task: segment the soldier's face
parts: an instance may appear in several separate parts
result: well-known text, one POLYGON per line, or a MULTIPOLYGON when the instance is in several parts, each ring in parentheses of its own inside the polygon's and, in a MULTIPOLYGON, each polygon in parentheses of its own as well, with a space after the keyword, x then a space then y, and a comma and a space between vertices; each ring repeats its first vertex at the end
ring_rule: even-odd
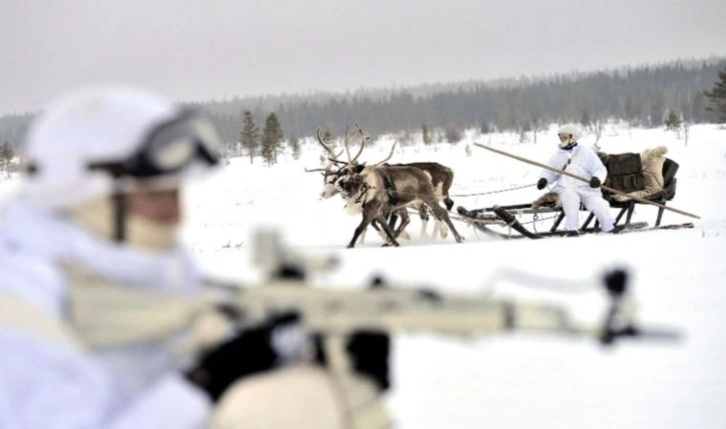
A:
POLYGON ((571 138, 569 134, 558 134, 558 136, 560 141, 559 145, 562 147, 564 147, 568 145, 570 141, 571 138))
POLYGON ((180 222, 181 218, 181 210, 180 193, 178 189, 167 189, 165 190, 138 190, 126 195, 126 209, 132 214, 154 222, 166 224, 175 224, 180 222))

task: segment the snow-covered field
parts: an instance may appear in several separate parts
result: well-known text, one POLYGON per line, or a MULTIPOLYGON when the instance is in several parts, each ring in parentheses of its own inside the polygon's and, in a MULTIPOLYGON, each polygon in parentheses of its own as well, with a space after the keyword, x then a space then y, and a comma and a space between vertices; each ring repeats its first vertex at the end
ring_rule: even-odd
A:
MULTIPOLYGON (((336 254, 342 262, 337 270, 315 277, 315 282, 361 286, 377 272, 394 281, 435 285, 445 291, 493 293, 498 296, 562 301, 583 323, 597 323, 604 309, 604 295, 596 290, 578 295, 545 293, 506 281, 492 282, 497 271, 514 268, 545 276, 575 280, 595 279, 603 271, 618 265, 630 268, 643 324, 675 327, 684 334, 683 342, 670 344, 624 342, 610 351, 588 340, 554 336, 493 336, 464 340, 417 333, 396 336, 393 373, 396 385, 387 399, 399 428, 616 428, 726 428, 726 339, 721 330, 726 324, 725 266, 726 240, 726 130, 706 125, 691 128, 687 147, 672 132, 608 127, 598 145, 608 153, 631 152, 662 144, 669 147, 669 157, 680 163, 678 193, 670 205, 701 216, 694 229, 533 241, 498 241, 479 235, 458 221, 456 225, 467 241, 457 245, 450 236, 445 242, 402 242, 401 248, 380 248, 380 239, 370 231, 365 244, 349 251, 344 248, 360 218, 345 215, 341 198, 320 201, 321 175, 303 171, 319 165, 320 148, 311 142, 300 159, 267 168, 246 159, 233 159, 224 172, 191 190, 189 201, 191 212, 187 240, 211 270, 242 279, 256 278, 250 263, 251 233, 258 227, 279 229, 287 243, 302 251, 336 254)), ((468 136, 461 144, 397 148, 391 162, 438 161, 456 171, 452 194, 480 193, 534 183, 540 174, 537 168, 473 147, 467 157, 466 144, 477 141, 544 163, 556 146, 555 130, 540 135, 538 143, 520 144, 516 135, 468 136)), ((539 194, 533 187, 515 192, 455 198, 455 204, 472 208, 530 201, 539 194)), ((381 140, 360 157, 371 162, 384 158, 391 144, 381 140)), ((656 208, 639 206, 635 218, 654 223, 656 208)), ((666 211, 664 223, 685 223, 691 219, 666 211)), ((420 223, 414 215, 409 231, 417 236, 420 223)), ((593 135, 584 137, 583 144, 593 144, 593 135)))
MULTIPOLYGON (((726 324, 726 298, 724 258, 726 243, 726 131, 714 125, 692 126, 687 147, 670 131, 608 127, 598 145, 607 153, 634 152, 658 145, 667 145, 670 157, 680 164, 677 195, 670 205, 703 217, 699 221, 666 211, 664 223, 695 222, 693 229, 615 235, 589 235, 574 239, 563 238, 503 241, 482 236, 461 222, 454 222, 466 242, 418 240, 419 222, 414 215, 409 230, 415 238, 398 248, 381 248, 379 236, 369 231, 364 245, 344 250, 360 218, 344 214, 342 199, 319 200, 322 176, 303 170, 320 166, 320 148, 310 141, 299 161, 287 158, 272 168, 241 158, 233 159, 220 173, 192 186, 187 201, 190 211, 184 238, 208 270, 222 276, 254 282, 259 276, 250 262, 252 232, 262 227, 279 230, 285 241, 299 251, 336 255, 342 263, 335 270, 312 277, 315 284, 360 287, 376 274, 383 274, 392 282, 438 286, 442 291, 491 294, 495 296, 561 302, 584 324, 601 320, 605 302, 604 294, 596 288, 581 294, 545 292, 504 280, 497 274, 512 268, 563 281, 560 287, 566 293, 574 281, 589 281, 594 285, 602 272, 619 265, 630 269, 642 324, 675 328, 685 336, 680 343, 624 342, 608 350, 589 340, 562 336, 500 335, 469 339, 449 338, 419 332, 395 336, 393 363, 394 387, 386 399, 399 429, 445 428, 697 428, 726 428, 726 337, 721 330, 726 324)), ((450 166, 455 173, 452 195, 480 193, 536 183, 540 169, 470 146, 470 156, 465 147, 475 140, 544 163, 556 146, 555 130, 540 134, 538 143, 519 143, 517 135, 467 136, 461 144, 398 147, 391 162, 434 161, 450 166)), ((455 204, 471 208, 532 201, 540 194, 534 187, 512 192, 454 198, 455 204)), ((365 151, 361 158, 374 163, 387 155, 390 142, 380 141, 365 151)), ((656 208, 639 206, 634 219, 654 223, 656 208)), ((593 135, 585 136, 583 144, 593 144, 593 135)), ((9 189, 13 183, 3 182, 0 191, 9 189)))

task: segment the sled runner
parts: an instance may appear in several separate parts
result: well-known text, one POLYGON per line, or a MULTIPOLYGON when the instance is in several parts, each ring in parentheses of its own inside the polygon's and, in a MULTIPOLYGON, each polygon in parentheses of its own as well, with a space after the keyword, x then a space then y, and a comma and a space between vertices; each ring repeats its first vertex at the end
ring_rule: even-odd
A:
MULTIPOLYGON (((677 181, 676 174, 680 165, 671 159, 662 156, 665 152, 665 146, 653 149, 649 149, 640 154, 632 153, 610 155, 599 154, 609 173, 603 187, 603 194, 613 210, 617 210, 614 224, 616 233, 662 229, 693 228, 693 223, 661 225, 664 210, 670 210, 693 217, 697 216, 666 206, 675 197, 677 181), (654 226, 649 226, 647 222, 633 222, 633 215, 636 207, 651 205, 658 207, 654 226), (656 157, 662 157, 660 161, 652 162, 656 157), (647 164, 645 169, 641 159, 647 164), (654 164, 659 171, 653 169, 654 164)), ((486 234, 504 238, 513 238, 524 237, 535 239, 547 237, 568 235, 566 231, 559 229, 565 215, 561 208, 556 193, 547 193, 531 203, 502 206, 494 206, 470 210, 460 205, 456 210, 462 219, 486 234), (546 219, 553 219, 551 226, 543 231, 536 231, 535 227, 546 219)), ((599 224, 590 212, 578 231, 582 234, 600 232, 599 224)), ((586 211, 582 205, 581 210, 586 211)))

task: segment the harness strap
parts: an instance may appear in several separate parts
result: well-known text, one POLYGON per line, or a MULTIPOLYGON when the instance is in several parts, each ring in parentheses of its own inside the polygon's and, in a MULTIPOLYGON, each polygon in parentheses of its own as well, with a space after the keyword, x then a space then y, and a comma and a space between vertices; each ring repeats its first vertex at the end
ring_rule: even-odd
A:
POLYGON ((368 186, 367 182, 363 182, 361 186, 361 189, 359 194, 355 201, 355 204, 359 204, 363 205, 367 201, 366 198, 369 189, 373 189, 375 188, 368 186))
POLYGON ((383 180, 384 188, 389 198, 390 203, 393 205, 399 204, 400 200, 399 196, 396 190, 394 181, 392 179, 389 174, 383 174, 383 180))

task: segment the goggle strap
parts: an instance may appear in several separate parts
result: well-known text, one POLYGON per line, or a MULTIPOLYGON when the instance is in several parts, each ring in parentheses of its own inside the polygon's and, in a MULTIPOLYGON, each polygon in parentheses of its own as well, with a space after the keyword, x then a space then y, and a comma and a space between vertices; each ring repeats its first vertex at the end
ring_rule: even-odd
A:
POLYGON ((217 165, 219 162, 219 157, 213 155, 209 150, 204 144, 198 144, 197 146, 199 155, 201 155, 201 158, 206 161, 210 165, 217 165))
POLYGON ((114 240, 119 243, 123 242, 126 238, 125 223, 125 215, 126 209, 124 196, 117 188, 112 195, 114 223, 114 240))
POLYGON ((99 170, 104 171, 110 173, 112 177, 116 179, 120 178, 128 174, 128 169, 124 163, 116 162, 94 162, 88 164, 87 168, 92 171, 99 170))

